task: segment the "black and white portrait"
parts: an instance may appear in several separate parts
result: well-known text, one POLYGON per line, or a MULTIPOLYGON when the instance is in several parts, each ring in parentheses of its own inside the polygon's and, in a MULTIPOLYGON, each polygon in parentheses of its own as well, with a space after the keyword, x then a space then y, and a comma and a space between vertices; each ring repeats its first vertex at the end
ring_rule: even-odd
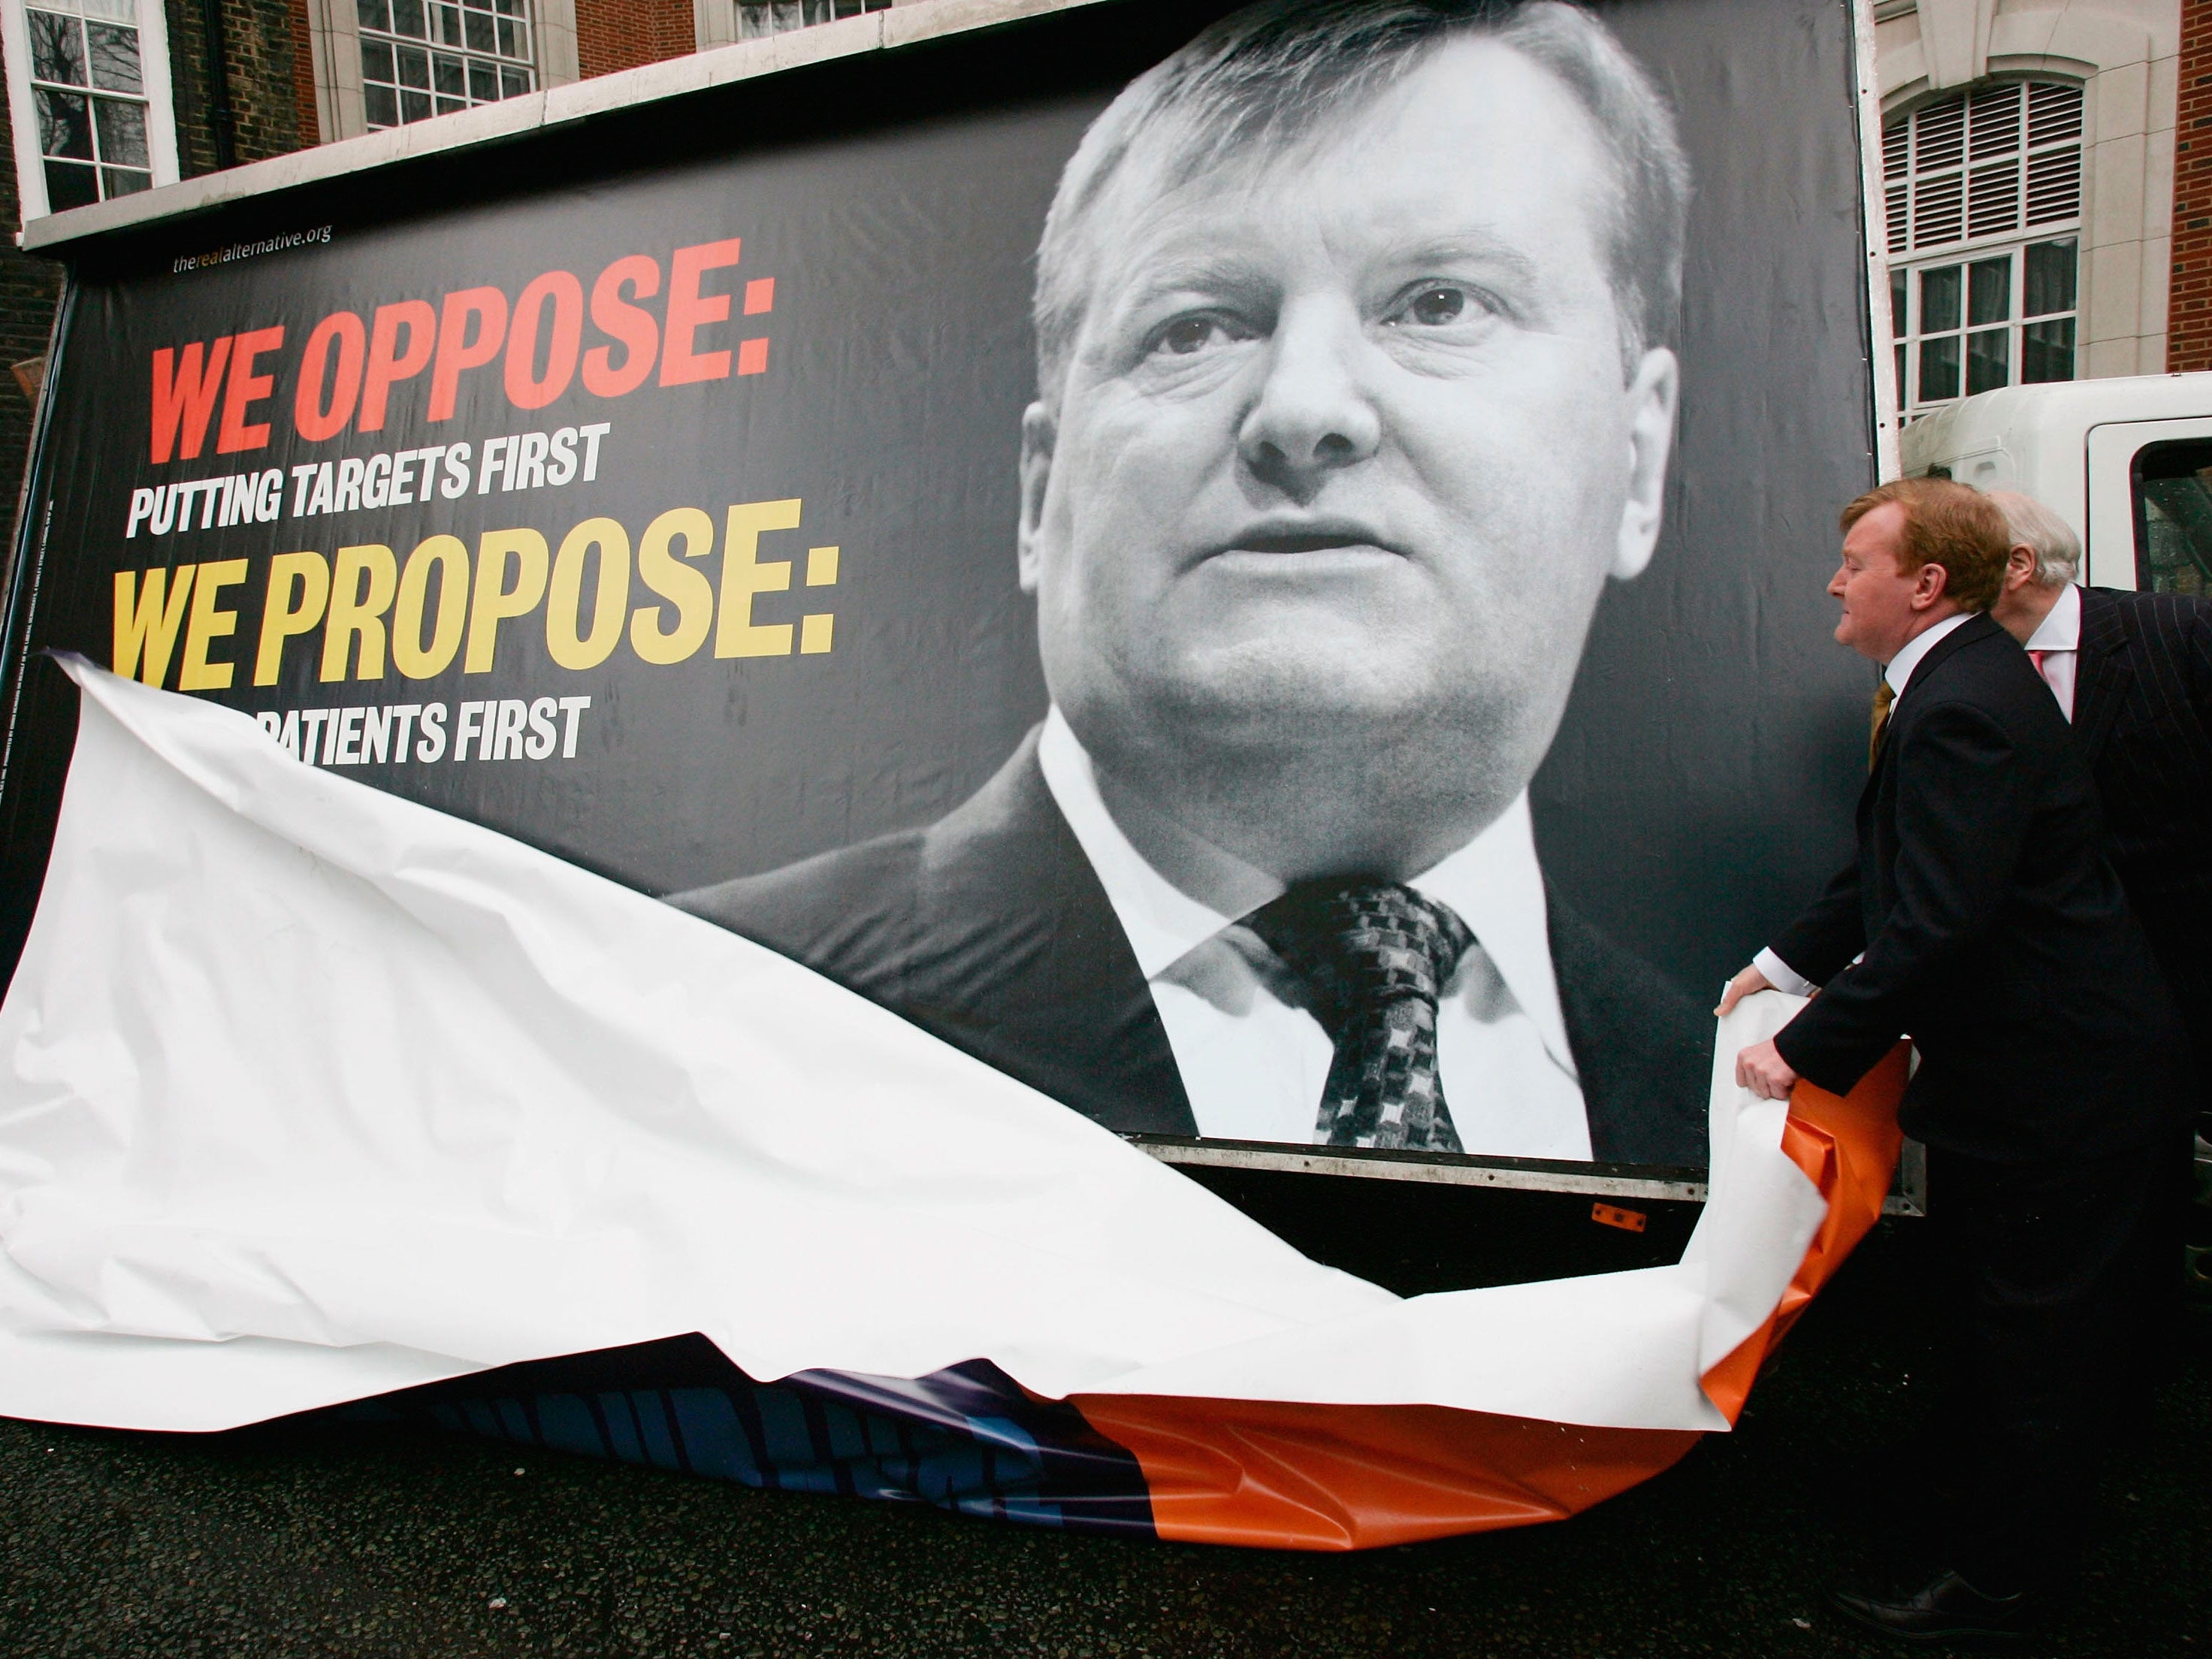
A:
POLYGON ((1131 85, 1091 127, 1060 179, 1036 252, 1037 395, 1021 421, 1018 573, 1035 611, 1050 710, 982 790, 934 823, 680 896, 678 903, 817 967, 1118 1131, 1655 1164, 1703 1162, 1710 1019, 1687 996, 1549 890, 1532 830, 1528 789, 1559 728, 1601 592, 1643 574, 1659 536, 1681 374, 1676 353, 1689 174, 1668 101, 1601 21, 1577 6, 1464 0, 1273 1, 1230 16, 1131 85))

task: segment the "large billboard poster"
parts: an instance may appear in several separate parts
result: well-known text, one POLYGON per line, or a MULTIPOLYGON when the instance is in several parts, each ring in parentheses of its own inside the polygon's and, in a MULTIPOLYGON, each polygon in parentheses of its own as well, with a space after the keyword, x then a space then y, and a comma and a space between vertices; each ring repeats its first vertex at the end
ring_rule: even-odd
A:
POLYGON ((1713 990, 1827 868, 1864 735, 1819 587, 1837 506, 1871 482, 1870 395, 1850 9, 1838 0, 1628 0, 1596 8, 1314 4, 1184 47, 1223 8, 1118 0, 985 35, 710 91, 338 186, 311 185, 78 248, 15 569, 6 786, 8 923, 17 943, 33 905, 76 704, 46 647, 250 713, 298 760, 495 829, 764 943, 1120 1133, 1674 1169, 1705 1163, 1713 990))

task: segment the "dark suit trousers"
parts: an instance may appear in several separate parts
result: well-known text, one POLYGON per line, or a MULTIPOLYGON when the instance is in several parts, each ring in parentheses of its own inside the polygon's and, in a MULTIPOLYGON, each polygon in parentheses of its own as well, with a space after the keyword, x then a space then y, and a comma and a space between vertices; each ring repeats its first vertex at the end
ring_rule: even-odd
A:
POLYGON ((2136 1151, 2090 1160, 1998 1163, 1929 1149, 1929 1225, 1948 1282, 1942 1306, 1949 1350, 1945 1435, 1960 1499, 1951 1540, 1953 1564, 1970 1583, 1990 1594, 2008 1594, 2066 1576, 2079 1554, 2103 1445, 2118 1415, 2132 1409, 2142 1377, 2160 1258, 2168 1241, 2162 1222, 2172 1152, 2164 1139, 2136 1151))

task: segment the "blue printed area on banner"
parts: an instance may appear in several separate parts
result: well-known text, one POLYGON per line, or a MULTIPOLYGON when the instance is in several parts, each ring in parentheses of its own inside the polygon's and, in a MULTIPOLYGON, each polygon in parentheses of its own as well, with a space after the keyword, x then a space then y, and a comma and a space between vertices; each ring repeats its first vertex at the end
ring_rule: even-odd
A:
POLYGON ((976 1360, 915 1381, 810 1370, 772 1384, 753 1382, 702 1337, 693 1336, 506 1367, 313 1414, 329 1419, 417 1423, 535 1446, 738 1481, 752 1486, 917 1503, 1043 1526, 1153 1534, 1151 1504, 1140 1467, 1126 1449, 1098 1435, 1071 1405, 1035 1400, 995 1366, 976 1360))

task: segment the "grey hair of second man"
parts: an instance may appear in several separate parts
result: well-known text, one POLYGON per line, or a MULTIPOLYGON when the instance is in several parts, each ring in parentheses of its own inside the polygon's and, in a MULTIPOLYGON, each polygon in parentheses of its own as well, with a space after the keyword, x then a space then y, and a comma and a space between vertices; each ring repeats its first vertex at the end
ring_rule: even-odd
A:
POLYGON ((2036 559, 2036 585, 2047 587, 2062 586, 2077 580, 2081 556, 2081 544, 2075 531, 2058 514, 2032 496, 2014 490, 1992 489, 1987 493, 2006 518, 2011 546, 2026 546, 2036 559))
POLYGON ((1690 172, 1668 100, 1609 30, 1587 9, 1563 0, 1262 0, 1218 21, 1128 85, 1090 127, 1060 178, 1038 248, 1035 307, 1040 398, 1054 410, 1089 296, 1085 239, 1102 198, 1132 163, 1156 167, 1165 189, 1188 182, 1249 150, 1289 150, 1330 113, 1355 108, 1410 72, 1436 47, 1457 36, 1482 36, 1511 47, 1557 77, 1588 115, 1614 176, 1614 197, 1604 230, 1610 281, 1620 323, 1625 380, 1652 346, 1673 344, 1679 325, 1690 172))

